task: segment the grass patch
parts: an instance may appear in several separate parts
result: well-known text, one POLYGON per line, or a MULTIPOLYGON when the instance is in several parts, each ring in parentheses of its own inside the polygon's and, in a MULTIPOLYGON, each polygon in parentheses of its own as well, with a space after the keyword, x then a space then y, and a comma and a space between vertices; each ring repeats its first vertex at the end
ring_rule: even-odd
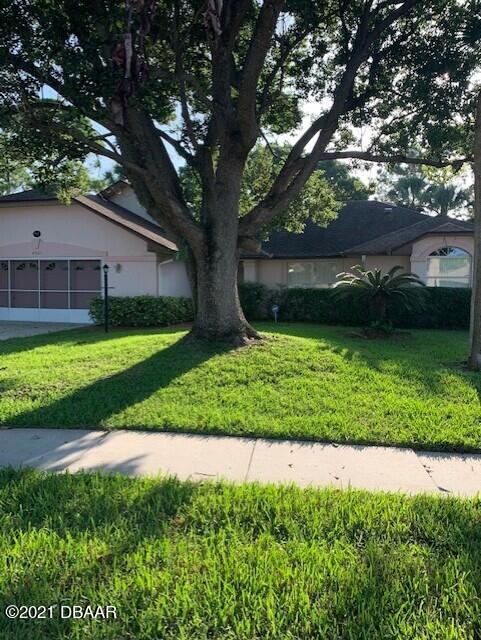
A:
POLYGON ((3 640, 43 639, 109 640, 250 640, 387 639, 446 640, 478 638, 481 631, 481 501, 329 490, 303 490, 292 487, 182 483, 175 480, 129 479, 118 476, 84 475, 48 475, 30 470, 18 472, 3 469, 0 473, 0 635, 3 640), (117 606, 118 619, 105 621, 43 620, 7 620, 3 613, 6 604, 84 604, 117 606))
POLYGON ((97 329, 79 330, 0 343, 0 424, 15 426, 75 426, 117 428, 128 427, 242 435, 251 435, 414 446, 418 448, 465 450, 481 449, 481 376, 453 365, 467 358, 467 333, 413 330, 405 341, 365 340, 348 335, 350 329, 315 325, 263 324, 256 325, 270 336, 264 343, 235 351, 219 345, 201 346, 182 341, 183 330, 118 330, 106 335, 97 329))

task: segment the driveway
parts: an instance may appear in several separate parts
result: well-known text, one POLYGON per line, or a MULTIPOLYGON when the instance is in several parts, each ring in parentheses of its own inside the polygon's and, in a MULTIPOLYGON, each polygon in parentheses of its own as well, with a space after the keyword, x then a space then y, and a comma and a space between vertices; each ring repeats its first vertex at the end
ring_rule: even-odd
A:
POLYGON ((25 337, 71 329, 80 327, 85 325, 80 325, 68 323, 29 322, 0 321, 0 340, 5 340, 13 338, 25 337))

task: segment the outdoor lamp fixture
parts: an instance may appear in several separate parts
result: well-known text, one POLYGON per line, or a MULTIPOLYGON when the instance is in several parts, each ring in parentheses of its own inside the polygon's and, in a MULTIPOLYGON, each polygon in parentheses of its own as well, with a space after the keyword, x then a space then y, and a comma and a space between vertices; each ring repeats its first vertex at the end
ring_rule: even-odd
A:
POLYGON ((104 281, 104 328, 106 333, 108 332, 109 318, 109 311, 108 288, 108 277, 109 267, 108 263, 103 265, 104 281))

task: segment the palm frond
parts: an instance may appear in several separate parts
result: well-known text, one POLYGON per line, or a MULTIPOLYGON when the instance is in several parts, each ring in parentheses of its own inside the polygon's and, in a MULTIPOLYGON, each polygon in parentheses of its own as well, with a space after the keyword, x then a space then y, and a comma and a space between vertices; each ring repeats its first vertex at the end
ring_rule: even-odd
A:
POLYGON ((372 310, 389 308, 393 304, 402 305, 405 309, 423 308, 424 295, 420 295, 425 284, 416 273, 406 272, 402 266, 396 265, 386 273, 379 269, 368 270, 361 265, 357 265, 348 272, 343 272, 337 275, 338 281, 334 284, 333 293, 334 298, 366 300, 370 305, 372 310))

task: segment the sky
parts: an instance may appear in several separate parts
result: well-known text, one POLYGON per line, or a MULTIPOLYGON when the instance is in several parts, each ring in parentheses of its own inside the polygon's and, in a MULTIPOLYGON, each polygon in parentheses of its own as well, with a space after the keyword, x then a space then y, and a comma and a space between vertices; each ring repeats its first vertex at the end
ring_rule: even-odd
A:
MULTIPOLYGON (((270 139, 269 142, 277 142, 281 144, 293 144, 319 114, 328 105, 322 102, 312 101, 306 101, 302 106, 304 115, 300 127, 295 131, 270 139)), ((350 162, 351 173, 366 183, 376 182, 379 172, 384 166, 377 163, 354 163, 350 162)), ((102 178, 106 171, 111 170, 115 163, 108 158, 91 154, 87 159, 86 164, 92 177, 102 178)), ((355 137, 359 140, 358 150, 365 150, 371 138, 371 131, 369 127, 355 130, 355 137)), ((178 168, 184 164, 183 160, 170 145, 166 144, 167 149, 175 167, 178 168)), ((169 124, 162 127, 171 134, 173 129, 180 123, 180 109, 176 109, 176 119, 169 124)), ((471 173, 467 170, 460 180, 460 184, 465 187, 472 183, 471 173)), ((43 96, 47 98, 55 98, 59 96, 48 87, 44 87, 43 96)), ((307 152, 311 149, 315 141, 315 138, 306 148, 307 152)), ((106 133, 105 129, 95 125, 99 132, 106 133)), ((376 199, 376 193, 371 197, 376 199)))

